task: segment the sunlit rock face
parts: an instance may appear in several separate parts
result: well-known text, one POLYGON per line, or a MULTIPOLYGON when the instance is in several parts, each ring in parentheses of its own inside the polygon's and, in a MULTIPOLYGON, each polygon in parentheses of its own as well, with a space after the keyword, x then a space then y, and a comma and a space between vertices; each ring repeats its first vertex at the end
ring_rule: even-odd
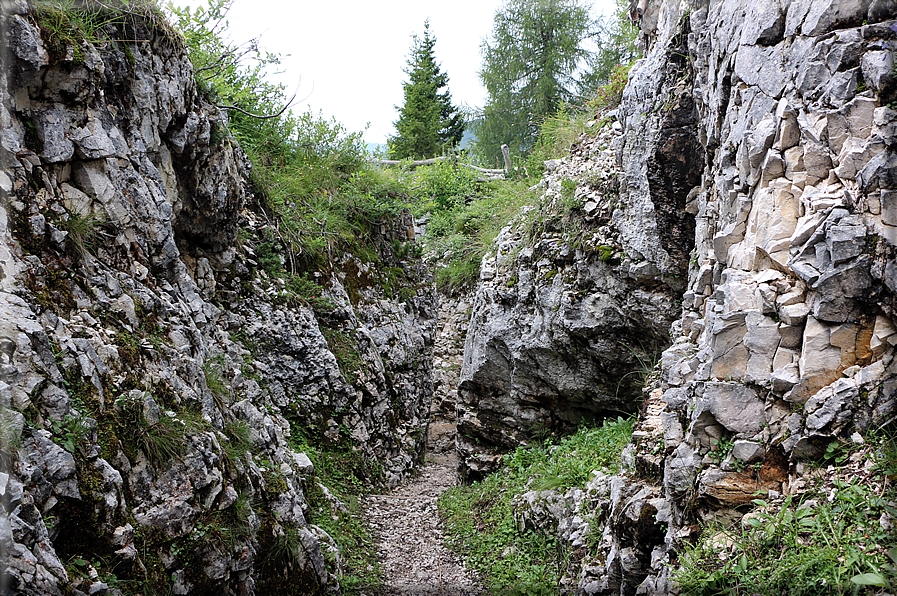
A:
MULTIPOLYGON (((619 246, 634 265, 610 267, 599 288, 609 295, 640 265, 663 283, 676 312, 645 309, 597 335, 603 339, 667 336, 673 343, 661 356, 661 372, 625 457, 630 476, 595 480, 581 496, 568 492, 555 507, 538 495, 521 504, 526 524, 554 510, 548 525, 575 548, 581 544, 581 519, 600 510, 605 537, 593 559, 582 561, 576 594, 662 594, 671 590, 667 565, 695 518, 718 515, 748 501, 757 490, 784 490, 798 462, 819 456, 834 438, 846 439, 892 417, 897 401, 895 298, 897 287, 897 122, 894 56, 897 38, 893 1, 838 2, 721 0, 704 2, 649 1, 639 26, 645 56, 632 69, 622 105, 613 115, 616 141, 583 140, 609 149, 617 158, 619 201, 606 215, 607 246, 619 246), (624 485, 633 488, 633 506, 657 512, 655 529, 626 530, 636 513, 619 504, 624 485), (596 511, 590 503, 592 493, 609 493, 596 511), (712 451, 722 443, 733 447, 724 459, 712 451), (744 474, 745 461, 755 466, 757 474, 744 474)), ((571 419, 586 409, 597 414, 623 406, 605 391, 618 381, 590 373, 627 374, 617 355, 589 351, 577 340, 579 318, 565 316, 564 287, 579 279, 552 261, 554 276, 517 275, 512 289, 507 281, 526 253, 502 260, 505 249, 499 243, 486 265, 471 327, 487 333, 469 336, 459 396, 459 451, 470 478, 495 465, 499 453, 523 441, 531 420, 571 419), (528 282, 547 299, 528 313, 517 305, 528 282), (561 381, 587 370, 586 392, 561 381), (529 379, 556 380, 547 392, 529 379), (541 359, 526 356, 529 345, 542 347, 541 359), (532 386, 553 397, 540 403, 532 386)), ((575 153, 561 162, 579 187, 605 164, 592 151, 586 159, 575 153)), ((661 299, 642 300, 642 287, 626 287, 630 303, 662 305, 661 299)), ((569 250, 578 271, 597 266, 578 248, 569 250)), ((613 308, 595 311, 596 329, 613 321, 613 308)))

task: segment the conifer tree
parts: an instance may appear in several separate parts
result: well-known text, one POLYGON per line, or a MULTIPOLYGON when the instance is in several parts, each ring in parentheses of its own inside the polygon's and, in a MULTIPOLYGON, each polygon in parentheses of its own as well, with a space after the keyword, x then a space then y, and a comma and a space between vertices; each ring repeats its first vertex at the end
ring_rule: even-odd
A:
POLYGON ((488 92, 487 102, 476 130, 478 154, 483 161, 492 162, 499 156, 499 146, 506 142, 514 153, 527 152, 537 140, 540 120, 553 114, 565 103, 575 99, 579 90, 578 76, 592 55, 583 45, 595 26, 587 8, 577 0, 507 0, 496 14, 491 39, 483 43, 483 65, 479 75, 488 92))
POLYGON ((399 109, 400 115, 395 124, 397 135, 389 139, 389 150, 392 157, 399 159, 433 157, 445 148, 452 148, 460 142, 464 129, 464 119, 458 108, 452 105, 451 95, 447 87, 449 79, 436 62, 434 52, 435 38, 430 34, 429 21, 425 21, 423 37, 413 35, 413 43, 406 71, 410 79, 404 85, 404 105, 399 109))

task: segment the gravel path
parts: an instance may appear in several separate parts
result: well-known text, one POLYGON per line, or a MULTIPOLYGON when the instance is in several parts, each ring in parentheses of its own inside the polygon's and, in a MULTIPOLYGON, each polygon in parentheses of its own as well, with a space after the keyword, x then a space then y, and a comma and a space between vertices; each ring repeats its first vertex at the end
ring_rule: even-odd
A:
POLYGON ((456 463, 453 441, 454 424, 434 420, 430 425, 428 462, 413 481, 384 495, 370 495, 364 498, 365 514, 376 536, 385 585, 379 595, 384 596, 478 596, 484 593, 473 574, 444 545, 436 501, 442 492, 457 484, 456 463))

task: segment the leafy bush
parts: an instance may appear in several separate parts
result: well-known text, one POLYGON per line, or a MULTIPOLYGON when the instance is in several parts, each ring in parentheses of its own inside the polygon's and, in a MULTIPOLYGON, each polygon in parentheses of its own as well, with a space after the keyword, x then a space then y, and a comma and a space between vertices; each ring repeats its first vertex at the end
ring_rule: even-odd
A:
POLYGON ((621 453, 632 433, 633 421, 619 418, 596 428, 583 427, 577 433, 561 439, 555 444, 550 435, 544 444, 531 447, 520 447, 514 452, 505 456, 502 469, 478 483, 449 490, 440 497, 439 505, 449 545, 465 557, 467 564, 483 574, 489 587, 498 594, 557 594, 559 580, 566 569, 568 555, 554 536, 545 533, 521 532, 515 523, 512 506, 513 498, 529 490, 552 488, 561 491, 572 486, 583 485, 589 478, 592 470, 603 468, 610 472, 619 471, 621 453))
POLYGON ((495 186, 480 180, 480 174, 475 170, 464 166, 453 160, 444 160, 433 165, 417 168, 411 176, 412 187, 421 198, 432 203, 432 208, 444 210, 462 206, 468 201, 491 190, 495 186))

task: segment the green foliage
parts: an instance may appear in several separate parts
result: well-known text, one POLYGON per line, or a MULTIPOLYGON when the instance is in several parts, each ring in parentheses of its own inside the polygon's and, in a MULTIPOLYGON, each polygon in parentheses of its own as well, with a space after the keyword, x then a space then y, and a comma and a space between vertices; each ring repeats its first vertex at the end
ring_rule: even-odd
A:
POLYGON ((90 429, 83 418, 79 416, 74 416, 69 414, 65 416, 64 421, 54 420, 52 421, 54 437, 59 444, 68 451, 73 454, 79 453, 84 454, 83 443, 89 433, 90 429))
POLYGON ((419 158, 431 157, 446 149, 450 150, 461 141, 464 129, 463 117, 458 108, 452 105, 449 91, 438 93, 448 85, 448 78, 436 62, 434 54, 435 38, 430 35, 429 21, 425 21, 423 38, 413 35, 413 45, 406 72, 410 80, 404 83, 404 102, 400 110, 399 120, 395 123, 397 135, 388 140, 390 156, 396 159, 419 158))
POLYGON ((731 439, 725 438, 713 439, 711 442, 711 448, 707 455, 718 464, 725 460, 732 451, 734 447, 734 443, 731 439))
POLYGON ((321 331, 325 338, 331 351, 336 358, 340 371, 348 383, 353 384, 357 379, 358 373, 361 369, 363 364, 361 359, 356 340, 343 330, 321 327, 321 331))
MULTIPOLYGON (((589 69, 580 80, 580 94, 585 97, 592 95, 596 89, 612 84, 619 76, 620 65, 633 63, 640 55, 635 43, 639 29, 632 24, 629 14, 629 0, 616 0, 616 9, 611 16, 602 16, 597 21, 590 39, 598 45, 598 49, 589 58, 589 69)), ((625 86, 625 75, 622 82, 625 86)))
POLYGON ((527 153, 538 139, 540 120, 555 113, 562 105, 576 101, 579 84, 578 75, 592 54, 583 47, 583 42, 589 35, 593 25, 586 7, 577 0, 507 0, 496 14, 492 36, 482 46, 483 62, 480 77, 488 92, 488 99, 476 126, 477 155, 484 164, 500 163, 500 146, 507 143, 513 154, 527 153))
MULTIPOLYGON (((237 139, 253 164, 251 180, 254 192, 276 214, 279 221, 276 238, 263 239, 269 246, 268 258, 282 248, 286 258, 282 263, 260 262, 262 268, 276 267, 280 274, 281 265, 289 275, 296 275, 303 269, 326 269, 337 251, 360 251, 365 244, 374 225, 397 213, 407 202, 402 188, 369 164, 361 132, 351 133, 333 119, 329 120, 310 110, 297 114, 285 110, 289 103, 284 86, 266 81, 268 69, 280 64, 279 56, 262 51, 257 38, 238 47, 226 40, 227 12, 233 0, 209 0, 208 5, 194 10, 169 6, 186 41, 198 85, 213 102, 229 108, 229 134, 237 139), (269 118, 256 118, 244 112, 257 115, 283 115, 269 118)), ((219 130, 219 144, 225 133, 219 130)))
POLYGON ((676 579, 687 594, 776 595, 876 594, 881 592, 873 588, 885 588, 892 592, 897 586, 897 536, 880 522, 883 516, 897 517, 897 491, 887 479, 887 470, 893 468, 893 436, 883 435, 870 438, 877 443, 873 457, 881 488, 876 488, 859 479, 835 480, 832 487, 822 487, 799 498, 789 496, 777 506, 760 499, 752 501, 758 509, 748 514, 738 527, 707 526, 696 544, 684 547, 676 579))
POLYGON ((159 467, 172 459, 179 458, 184 452, 187 446, 186 435, 191 425, 189 421, 163 413, 156 422, 150 422, 145 418, 142 400, 123 397, 117 401, 116 408, 118 415, 117 425, 118 429, 117 435, 124 445, 130 457, 135 455, 136 450, 142 451, 154 466, 159 467))
POLYGON ((464 205, 472 199, 494 191, 495 185, 481 180, 477 171, 467 167, 454 160, 444 160, 432 165, 417 168, 409 177, 410 188, 423 203, 417 206, 418 211, 423 211, 431 209, 450 209, 464 205))
POLYGON ((323 528, 337 542, 344 566, 344 574, 340 579, 341 588, 345 594, 358 594, 361 589, 377 589, 383 584, 379 578, 380 569, 371 529, 366 525, 359 497, 370 489, 364 479, 372 474, 359 453, 343 446, 324 448, 310 445, 302 429, 291 420, 290 447, 307 454, 314 464, 316 480, 313 485, 309 485, 306 495, 310 508, 308 521, 323 528), (340 507, 325 495, 322 486, 326 486, 330 492, 344 507, 340 507))
POLYGON ((205 377, 207 386, 212 395, 215 402, 219 409, 224 412, 227 404, 225 400, 231 396, 230 388, 226 381, 224 374, 225 362, 225 354, 221 353, 206 359, 201 366, 205 377))
POLYGON ((105 2, 77 0, 34 0, 33 5, 35 18, 51 59, 55 61, 66 60, 70 49, 72 53, 71 60, 76 64, 84 63, 83 43, 95 44, 114 40, 117 36, 109 32, 121 32, 128 29, 131 39, 141 25, 148 25, 153 28, 165 27, 165 19, 154 0, 106 0, 105 2))
POLYGON ((324 290, 321 285, 308 278, 306 274, 301 275, 292 275, 287 278, 286 283, 286 292, 290 295, 297 298, 308 305, 317 312, 332 310, 336 307, 331 300, 323 295, 324 290))
POLYGON ((535 202, 536 198, 535 192, 531 190, 531 181, 511 180, 484 187, 484 195, 464 201, 445 201, 452 203, 452 207, 435 211, 428 226, 425 242, 428 248, 437 255, 445 266, 437 271, 437 285, 443 292, 454 293, 471 288, 479 276, 480 262, 500 230, 518 213, 523 206, 535 202))
POLYGON ((628 74, 634 62, 616 64, 612 69, 606 82, 600 86, 592 93, 592 97, 586 106, 593 111, 603 111, 619 105, 622 100, 623 91, 628 80, 628 74))
POLYGON ((225 424, 223 431, 225 436, 228 440, 223 446, 223 453, 225 462, 232 467, 238 462, 244 459, 247 453, 255 453, 257 450, 251 439, 251 430, 249 426, 245 421, 239 420, 235 420, 225 424))
POLYGON ((67 241, 71 242, 78 253, 83 256, 86 253, 93 251, 98 241, 100 241, 102 232, 101 230, 104 223, 104 218, 95 214, 80 214, 74 213, 69 215, 67 219, 61 222, 61 228, 68 232, 67 241))
POLYGON ((582 428, 575 434, 561 439, 555 444, 550 440, 539 446, 518 448, 515 452, 505 456, 502 469, 479 483, 449 490, 440 498, 439 505, 449 545, 465 557, 467 564, 483 574, 490 589, 496 594, 558 594, 558 581, 566 570, 570 554, 560 546, 553 534, 529 531, 522 532, 516 527, 511 503, 515 497, 529 490, 553 488, 559 490, 583 484, 589 479, 592 470, 603 468, 610 472, 619 471, 620 454, 632 434, 633 421, 619 418, 605 423, 599 428, 582 428))

